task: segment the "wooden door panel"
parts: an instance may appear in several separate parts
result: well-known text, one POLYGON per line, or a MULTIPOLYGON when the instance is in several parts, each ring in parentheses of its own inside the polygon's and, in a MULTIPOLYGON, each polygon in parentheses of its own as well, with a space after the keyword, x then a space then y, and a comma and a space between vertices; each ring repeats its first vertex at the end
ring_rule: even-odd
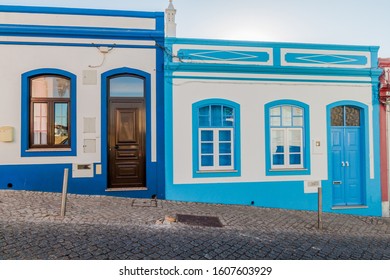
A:
POLYGON ((110 100, 109 141, 109 188, 134 188, 145 187, 146 158, 145 151, 145 138, 146 140, 145 129, 146 125, 145 120, 145 113, 144 102, 139 100, 130 99, 110 100))

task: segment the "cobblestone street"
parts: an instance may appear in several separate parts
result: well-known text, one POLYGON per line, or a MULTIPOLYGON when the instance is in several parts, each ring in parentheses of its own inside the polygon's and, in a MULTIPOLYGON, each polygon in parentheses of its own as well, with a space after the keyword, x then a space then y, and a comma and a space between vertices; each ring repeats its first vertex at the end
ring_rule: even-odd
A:
POLYGON ((317 212, 292 211, 244 206, 202 204, 92 196, 68 195, 66 218, 60 218, 61 194, 0 190, 0 259, 29 259, 65 259, 84 260, 165 259, 242 259, 366 259, 390 259, 390 220, 386 218, 363 217, 346 215, 324 214, 323 219, 324 230, 317 230, 317 212), (224 227, 193 226, 177 222, 161 222, 167 217, 175 217, 179 214, 186 214, 218 217, 224 227))

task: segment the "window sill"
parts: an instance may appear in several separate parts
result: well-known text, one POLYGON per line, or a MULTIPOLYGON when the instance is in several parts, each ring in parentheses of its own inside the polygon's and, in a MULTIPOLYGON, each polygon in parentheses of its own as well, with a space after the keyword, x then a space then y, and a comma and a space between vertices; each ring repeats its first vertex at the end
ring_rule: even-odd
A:
POLYGON ((310 175, 311 172, 310 169, 304 168, 296 168, 292 169, 283 168, 279 169, 269 169, 266 171, 266 175, 269 176, 293 176, 310 175))
POLYGON ((237 177, 241 176, 241 172, 238 170, 197 170, 199 171, 194 171, 193 176, 195 178, 203 178, 222 177, 237 177))
POLYGON ((32 148, 34 149, 29 149, 24 152, 30 153, 31 151, 31 153, 38 152, 68 152, 72 151, 71 148, 32 148))
POLYGON ((238 170, 202 170, 200 171, 196 171, 197 174, 201 174, 206 173, 204 174, 213 173, 225 173, 238 172, 238 170))
POLYGON ((282 168, 278 169, 270 169, 269 172, 279 172, 283 171, 281 172, 290 171, 292 172, 297 171, 308 171, 308 169, 306 168, 282 168))

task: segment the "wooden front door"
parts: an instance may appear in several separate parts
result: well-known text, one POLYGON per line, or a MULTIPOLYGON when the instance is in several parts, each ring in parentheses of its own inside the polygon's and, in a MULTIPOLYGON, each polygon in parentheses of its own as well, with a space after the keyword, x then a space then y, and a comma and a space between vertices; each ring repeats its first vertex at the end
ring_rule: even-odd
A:
MULTIPOLYGON (((109 100, 108 140, 109 180, 108 188, 114 189, 127 188, 142 188, 146 187, 146 151, 145 153, 146 132, 145 99, 139 95, 132 97, 135 94, 131 93, 130 97, 116 94, 114 94, 116 81, 112 80, 110 87, 111 92, 109 100)), ((123 84, 124 77, 120 76, 118 81, 123 84)), ((133 79, 133 76, 127 77, 133 79)))

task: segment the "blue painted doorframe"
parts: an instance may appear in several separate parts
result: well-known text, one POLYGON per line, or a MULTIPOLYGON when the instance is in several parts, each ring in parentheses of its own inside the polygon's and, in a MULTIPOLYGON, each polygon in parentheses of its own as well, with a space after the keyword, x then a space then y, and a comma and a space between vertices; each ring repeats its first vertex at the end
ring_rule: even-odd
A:
POLYGON ((360 127, 365 123, 361 121, 363 115, 362 108, 352 107, 359 110, 360 121, 350 126, 346 121, 346 106, 341 106, 344 112, 343 125, 331 126, 330 134, 331 133, 331 165, 332 199, 333 206, 343 206, 364 205, 364 195, 365 179, 364 166, 362 166, 364 156, 364 138, 362 132, 365 129, 360 127))

